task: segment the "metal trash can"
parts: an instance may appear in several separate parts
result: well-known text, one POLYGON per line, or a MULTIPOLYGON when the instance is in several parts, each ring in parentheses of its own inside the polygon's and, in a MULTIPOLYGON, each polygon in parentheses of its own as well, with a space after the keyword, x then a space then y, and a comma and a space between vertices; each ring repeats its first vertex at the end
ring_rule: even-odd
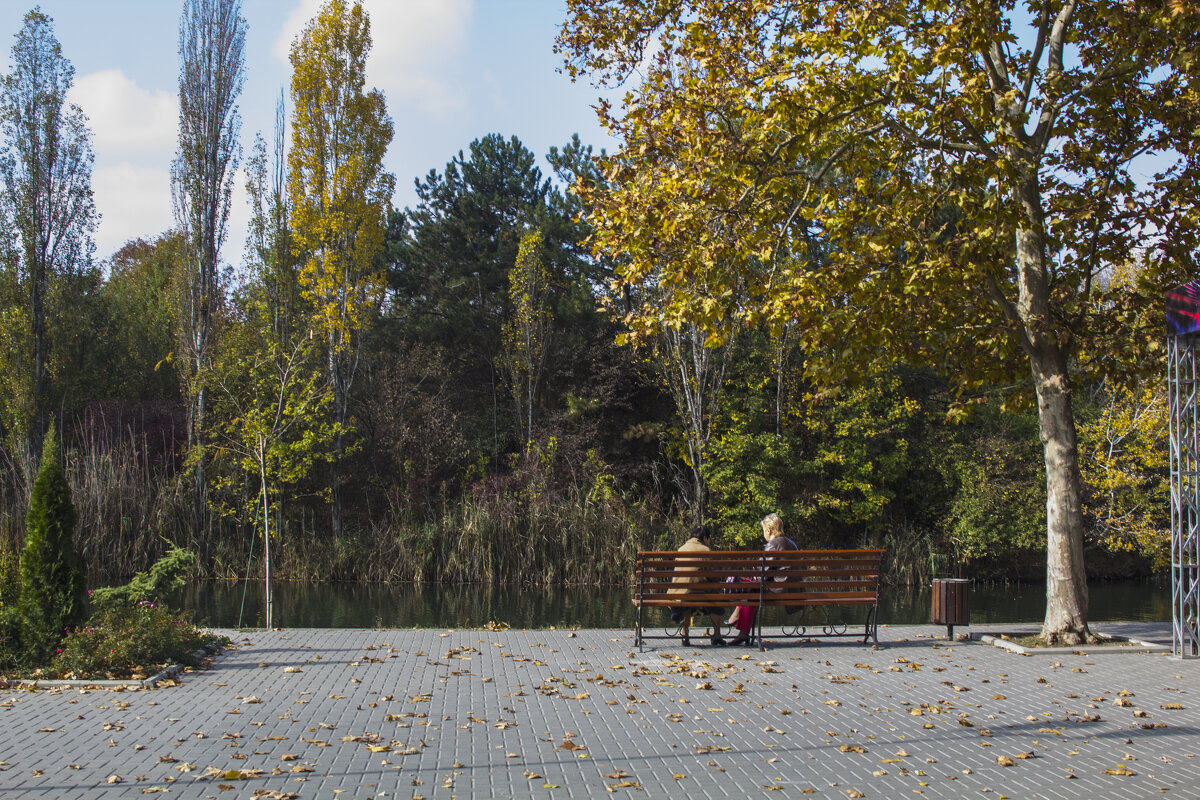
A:
POLYGON ((954 640, 953 629, 955 625, 969 625, 970 618, 969 595, 970 579, 943 579, 932 580, 932 623, 947 625, 947 638, 954 640))

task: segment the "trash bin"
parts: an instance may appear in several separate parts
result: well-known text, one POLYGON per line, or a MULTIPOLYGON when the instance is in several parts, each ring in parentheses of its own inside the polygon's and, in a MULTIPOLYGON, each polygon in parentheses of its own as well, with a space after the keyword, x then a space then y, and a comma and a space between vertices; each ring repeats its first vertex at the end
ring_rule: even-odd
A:
POLYGON ((970 616, 969 599, 970 580, 966 579, 953 579, 945 578, 932 580, 932 623, 947 625, 947 637, 953 641, 953 629, 955 625, 969 625, 970 616))

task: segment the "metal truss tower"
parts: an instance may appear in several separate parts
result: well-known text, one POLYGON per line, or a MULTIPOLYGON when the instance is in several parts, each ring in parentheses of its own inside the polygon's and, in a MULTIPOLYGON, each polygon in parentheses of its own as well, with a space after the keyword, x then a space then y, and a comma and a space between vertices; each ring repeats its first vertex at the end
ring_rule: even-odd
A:
POLYGON ((1171 496, 1172 634, 1174 655, 1184 658, 1200 658, 1200 414, 1197 401, 1200 396, 1200 331, 1196 330, 1200 317, 1196 303, 1200 298, 1199 284, 1190 284, 1168 293, 1168 387, 1170 430, 1171 496))

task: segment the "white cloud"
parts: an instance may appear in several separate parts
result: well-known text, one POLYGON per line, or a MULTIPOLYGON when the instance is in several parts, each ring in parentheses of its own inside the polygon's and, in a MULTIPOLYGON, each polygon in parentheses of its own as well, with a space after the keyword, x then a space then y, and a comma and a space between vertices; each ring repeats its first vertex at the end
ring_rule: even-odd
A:
POLYGON ((170 92, 143 89, 120 70, 105 70, 78 77, 68 99, 79 105, 88 116, 98 160, 116 159, 125 156, 136 156, 139 160, 161 156, 170 159, 174 152, 177 134, 178 114, 177 96, 170 92))
POLYGON ((247 176, 244 167, 238 170, 234 179, 230 212, 227 222, 226 239, 220 253, 220 261, 238 267, 243 265, 250 218, 251 214, 248 195, 245 188, 247 176))
POLYGON ((173 223, 168 166, 149 167, 123 162, 113 165, 99 166, 93 170, 93 190, 96 206, 102 218, 96 234, 96 254, 99 259, 106 259, 126 242, 134 238, 152 238, 172 227, 173 223))
MULTIPOLYGON (((443 116, 463 110, 467 104, 467 90, 458 72, 467 32, 474 10, 474 0, 363 0, 370 18, 373 47, 368 64, 368 85, 383 90, 392 108, 414 104, 422 113, 443 116)), ((319 0, 302 0, 285 20, 272 50, 276 57, 287 65, 291 43, 309 20, 317 14, 324 3, 319 0)))
POLYGON ((169 170, 176 144, 178 111, 176 95, 168 91, 144 89, 120 70, 111 69, 78 76, 68 98, 88 115, 95 155, 92 184, 96 206, 101 218, 95 238, 98 258, 105 259, 131 238, 156 236, 172 226, 169 170))

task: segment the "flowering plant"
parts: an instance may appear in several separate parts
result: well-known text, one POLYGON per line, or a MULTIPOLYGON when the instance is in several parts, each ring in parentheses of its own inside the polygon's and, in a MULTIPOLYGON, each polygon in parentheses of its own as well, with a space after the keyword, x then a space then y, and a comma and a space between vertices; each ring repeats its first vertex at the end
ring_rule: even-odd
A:
POLYGON ((102 608, 83 626, 70 633, 64 640, 49 669, 47 674, 78 678, 127 678, 139 675, 147 677, 171 664, 195 664, 198 660, 197 652, 222 645, 222 638, 197 629, 184 614, 144 599, 131 606, 121 605, 102 608))

